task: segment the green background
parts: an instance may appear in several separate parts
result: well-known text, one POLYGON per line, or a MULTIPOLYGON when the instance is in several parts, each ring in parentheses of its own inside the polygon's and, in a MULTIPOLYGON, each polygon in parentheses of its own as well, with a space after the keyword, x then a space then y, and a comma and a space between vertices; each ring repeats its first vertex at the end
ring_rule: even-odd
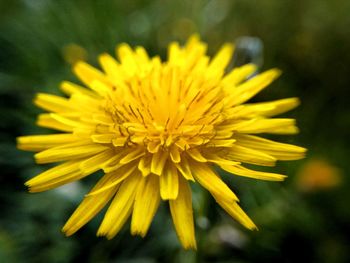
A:
POLYGON ((349 168, 350 125, 349 88, 350 44, 350 1, 346 0, 222 0, 164 1, 60 0, 0 0, 0 212, 0 262, 139 262, 143 263, 166 262, 350 262, 350 197, 348 172, 349 168), (209 54, 213 54, 225 42, 235 41, 243 36, 258 37, 264 45, 262 70, 277 67, 284 71, 280 79, 256 97, 255 102, 297 96, 303 101, 300 107, 287 115, 297 118, 301 132, 298 136, 272 137, 309 148, 308 157, 301 161, 282 163, 272 170, 289 175, 284 183, 264 182, 223 174, 224 179, 240 197, 242 206, 260 228, 255 233, 244 229, 221 210, 207 193, 193 186, 198 251, 185 251, 179 246, 166 203, 161 206, 146 238, 131 237, 128 225, 111 241, 94 236, 102 216, 96 218, 71 238, 66 238, 59 230, 95 180, 93 176, 84 181, 60 189, 38 194, 27 194, 24 182, 47 167, 35 164, 31 153, 21 152, 15 148, 15 136, 49 132, 34 126, 35 118, 40 111, 31 104, 36 92, 47 92, 59 94, 58 85, 63 80, 77 81, 64 57, 64 47, 73 43, 83 47, 87 53, 87 61, 95 66, 97 54, 104 52, 114 53, 114 46, 121 42, 144 46, 151 55, 159 54, 165 59, 167 42, 174 40, 184 41, 192 32, 198 32, 209 45, 209 54), (328 175, 330 183, 338 178, 338 184, 319 187, 300 183, 304 168, 318 158, 327 165, 306 173, 310 177, 325 173, 327 166, 336 167, 328 175))

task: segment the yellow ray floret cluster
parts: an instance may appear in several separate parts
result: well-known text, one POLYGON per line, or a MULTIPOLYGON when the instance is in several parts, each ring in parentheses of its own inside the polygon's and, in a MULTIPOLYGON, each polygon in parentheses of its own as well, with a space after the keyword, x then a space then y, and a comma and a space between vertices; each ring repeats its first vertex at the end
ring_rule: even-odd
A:
POLYGON ((131 216, 131 233, 145 236, 161 200, 168 200, 175 229, 184 248, 196 248, 192 210, 191 191, 189 181, 198 183, 208 190, 223 209, 236 220, 249 229, 256 229, 255 225, 239 206, 237 197, 220 178, 213 168, 217 166, 232 174, 263 180, 280 181, 286 177, 279 174, 255 171, 244 167, 242 163, 266 166, 273 166, 277 160, 294 160, 304 157, 305 149, 297 146, 276 142, 256 136, 261 133, 280 134, 293 134, 298 132, 294 119, 269 117, 283 113, 297 106, 299 102, 297 98, 290 98, 269 102, 243 104, 271 83, 281 72, 275 68, 249 78, 257 69, 251 64, 235 68, 226 74, 225 70, 232 57, 234 46, 226 43, 212 59, 206 55, 206 44, 193 35, 182 48, 177 42, 169 44, 168 59, 164 62, 157 56, 151 58, 142 47, 131 48, 126 44, 119 45, 116 50, 118 61, 107 54, 102 54, 99 59, 103 72, 83 62, 78 62, 73 70, 86 87, 64 81, 60 87, 69 98, 46 94, 38 94, 34 103, 49 113, 40 114, 37 125, 57 130, 57 134, 18 137, 18 148, 36 152, 35 159, 39 164, 60 162, 56 166, 25 182, 31 192, 45 191, 83 178, 99 170, 103 170, 105 174, 85 198, 62 229, 68 235, 72 235, 90 220, 111 201, 97 234, 112 239, 131 216))

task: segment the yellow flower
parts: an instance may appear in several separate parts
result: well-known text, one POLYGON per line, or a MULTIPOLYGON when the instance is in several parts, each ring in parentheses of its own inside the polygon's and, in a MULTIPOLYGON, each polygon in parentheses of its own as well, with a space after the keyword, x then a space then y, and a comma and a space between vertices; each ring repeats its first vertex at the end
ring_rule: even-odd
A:
POLYGON ((276 160, 294 160, 304 157, 305 149, 297 146, 271 141, 250 134, 268 133, 273 134, 294 134, 298 132, 294 119, 269 117, 288 111, 299 104, 297 97, 268 102, 243 104, 267 86, 280 75, 280 70, 272 69, 248 79, 256 70, 254 65, 248 64, 226 73, 225 69, 232 58, 234 46, 226 43, 211 60, 206 54, 206 44, 193 35, 183 48, 176 42, 169 44, 167 61, 163 62, 158 56, 150 58, 143 47, 130 48, 127 44, 120 44, 116 50, 118 61, 107 54, 102 54, 99 59, 103 72, 83 62, 76 63, 73 70, 87 88, 68 82, 62 82, 61 89, 69 98, 46 94, 38 94, 34 104, 50 112, 39 115, 37 125, 62 132, 57 134, 18 137, 18 148, 35 152, 36 162, 41 164, 57 162, 61 163, 26 182, 30 192, 45 191, 82 178, 102 169, 105 173, 75 211, 63 228, 66 235, 72 235, 96 215, 108 202, 112 201, 97 232, 99 236, 114 237, 131 215, 131 233, 145 236, 161 200, 168 200, 175 229, 184 248, 196 248, 192 210, 191 191, 189 181, 198 183, 208 190, 223 209, 235 219, 249 229, 256 229, 255 225, 239 206, 237 197, 215 171, 214 167, 219 167, 233 174, 262 180, 281 181, 286 177, 279 174, 255 171, 244 167, 242 163, 274 167, 276 160))
POLYGON ((340 185, 342 178, 342 174, 339 168, 329 163, 328 161, 320 159, 311 159, 302 166, 295 178, 298 189, 305 192, 311 192, 330 189, 340 185))
POLYGON ((71 44, 65 45, 62 50, 62 54, 65 61, 70 64, 74 64, 79 61, 85 61, 87 58, 87 51, 82 47, 76 44, 72 43, 71 44))

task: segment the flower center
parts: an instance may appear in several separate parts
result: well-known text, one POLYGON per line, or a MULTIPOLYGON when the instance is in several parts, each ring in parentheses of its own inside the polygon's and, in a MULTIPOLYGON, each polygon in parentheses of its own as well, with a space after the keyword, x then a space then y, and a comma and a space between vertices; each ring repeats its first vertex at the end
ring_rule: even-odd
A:
POLYGON ((222 100, 222 90, 216 82, 209 82, 202 77, 194 76, 180 72, 179 69, 173 66, 165 65, 157 69, 151 69, 147 75, 143 73, 142 77, 136 75, 121 85, 116 88, 107 96, 103 106, 108 116, 112 119, 114 124, 113 131, 118 134, 118 139, 115 139, 114 145, 119 146, 126 145, 130 146, 135 145, 145 145, 150 152, 157 152, 160 147, 168 148, 174 144, 182 150, 207 143, 217 135, 215 125, 222 122, 223 118, 221 113, 223 105, 222 100))

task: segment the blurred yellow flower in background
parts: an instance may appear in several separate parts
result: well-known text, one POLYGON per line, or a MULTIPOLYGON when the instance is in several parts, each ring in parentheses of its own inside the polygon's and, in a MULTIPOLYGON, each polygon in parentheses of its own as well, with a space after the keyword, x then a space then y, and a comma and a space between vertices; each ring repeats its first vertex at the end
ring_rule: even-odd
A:
POLYGON ((79 61, 86 61, 88 57, 88 53, 87 53, 86 49, 79 45, 72 43, 64 46, 62 50, 62 55, 64 59, 67 63, 72 65, 78 62, 79 61))
POLYGON ((289 98, 268 102, 244 104, 280 75, 280 70, 272 69, 251 77, 257 68, 251 64, 235 68, 226 74, 225 70, 232 58, 235 46, 226 43, 212 59, 206 55, 207 45, 193 35, 182 48, 176 41, 169 45, 167 61, 163 62, 158 56, 150 58, 143 47, 133 49, 126 44, 119 45, 116 50, 118 61, 108 54, 102 54, 99 59, 103 72, 83 62, 76 63, 72 69, 87 88, 65 81, 60 87, 69 98, 46 94, 38 94, 34 104, 50 112, 39 115, 37 125, 62 132, 49 135, 24 136, 18 138, 18 148, 36 152, 35 158, 38 163, 61 163, 26 182, 30 192, 45 191, 85 177, 99 170, 103 170, 105 174, 81 203, 63 228, 66 235, 72 235, 90 220, 112 200, 98 231, 98 235, 113 238, 131 215, 131 233, 145 236, 161 200, 168 201, 176 232, 184 248, 196 248, 192 208, 190 181, 198 183, 207 189, 224 210, 248 229, 256 229, 255 225, 239 206, 237 197, 215 171, 214 166, 233 174, 262 180, 281 181, 286 177, 280 174, 255 171, 244 167, 242 163, 274 167, 276 160, 296 160, 304 157, 306 149, 299 147, 266 139, 253 135, 262 133, 279 134, 294 134, 298 132, 294 119, 270 117, 289 111, 299 104, 298 98, 289 98))
POLYGON ((320 159, 310 159, 302 166, 298 173, 296 177, 296 183, 299 190, 306 192, 310 192, 330 189, 335 187, 339 185, 342 180, 342 176, 341 172, 339 168, 329 163, 328 161, 320 159))

